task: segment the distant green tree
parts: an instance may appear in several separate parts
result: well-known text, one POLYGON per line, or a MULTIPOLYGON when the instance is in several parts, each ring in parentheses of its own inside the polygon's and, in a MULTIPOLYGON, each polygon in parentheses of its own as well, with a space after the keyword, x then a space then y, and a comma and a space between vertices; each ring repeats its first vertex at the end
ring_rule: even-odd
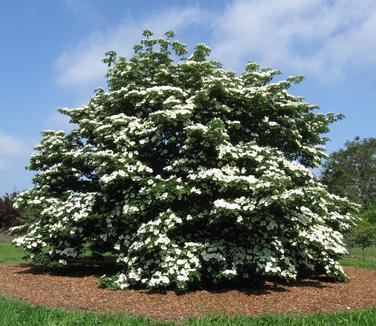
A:
POLYGON ((338 195, 347 197, 361 204, 366 207, 372 203, 376 202, 376 138, 369 138, 361 139, 357 137, 352 141, 346 142, 345 148, 332 153, 324 164, 321 176, 321 181, 328 186, 330 191, 338 195))
POLYGON ((363 258, 364 261, 365 259, 365 249, 373 245, 376 239, 376 226, 375 224, 371 224, 366 221, 362 221, 357 227, 353 229, 350 236, 350 240, 352 243, 354 245, 362 248, 363 258))
POLYGON ((367 208, 363 211, 361 215, 363 220, 367 221, 372 224, 375 224, 376 226, 376 202, 372 202, 374 203, 370 203, 367 208))

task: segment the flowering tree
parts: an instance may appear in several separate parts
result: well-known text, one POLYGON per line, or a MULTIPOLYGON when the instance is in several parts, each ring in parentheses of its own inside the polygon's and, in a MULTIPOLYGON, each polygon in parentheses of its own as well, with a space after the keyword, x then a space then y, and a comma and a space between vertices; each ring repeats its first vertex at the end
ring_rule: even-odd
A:
POLYGON ((15 240, 36 262, 66 264, 73 262, 86 248, 99 253, 112 252, 123 271, 102 281, 116 288, 136 287, 185 289, 201 282, 242 281, 269 275, 291 280, 308 273, 324 273, 342 281, 346 276, 336 259, 345 252, 341 232, 350 228, 353 223, 351 213, 356 207, 345 199, 332 195, 314 177, 308 168, 316 166, 324 155, 322 149, 326 139, 320 135, 328 131, 328 125, 337 119, 336 115, 315 113, 316 107, 286 92, 291 85, 302 80, 300 76, 272 83, 272 78, 280 72, 267 68, 262 69, 254 62, 249 62, 241 75, 221 69, 221 64, 208 58, 210 51, 206 45, 199 43, 189 57, 185 45, 173 40, 174 34, 168 31, 165 38, 153 38, 151 32, 145 30, 143 41, 134 47, 134 56, 129 60, 110 51, 103 61, 108 64, 108 92, 98 89, 87 105, 73 109, 60 109, 77 127, 67 134, 61 131, 44 131, 42 139, 31 158, 30 169, 36 171, 33 188, 20 194, 17 201, 19 206, 35 207, 41 211, 39 220, 29 226, 27 234, 15 240))

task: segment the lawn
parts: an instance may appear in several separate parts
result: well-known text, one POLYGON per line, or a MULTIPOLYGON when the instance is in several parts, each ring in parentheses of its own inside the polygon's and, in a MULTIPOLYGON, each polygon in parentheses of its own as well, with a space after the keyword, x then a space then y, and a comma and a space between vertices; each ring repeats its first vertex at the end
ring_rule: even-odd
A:
MULTIPOLYGON (((91 325, 138 325, 142 326, 161 325, 176 325, 171 322, 164 322, 154 321, 144 318, 136 318, 127 316, 123 314, 99 314, 81 311, 67 311, 61 309, 38 307, 22 303, 18 301, 0 297, 0 325, 23 325, 32 326, 43 325, 47 326, 51 325, 91 325)), ((193 319, 186 321, 183 325, 268 325, 336 325, 340 324, 349 325, 376 325, 376 308, 364 310, 331 314, 318 314, 303 316, 273 316, 271 315, 251 318, 247 317, 226 317, 210 316, 200 319, 193 319)), ((361 251, 357 249, 351 250, 350 255, 342 260, 343 265, 369 268, 376 269, 376 252, 375 248, 370 248, 367 252, 367 260, 363 261, 361 251)), ((0 263, 2 264, 22 261, 23 250, 15 247, 3 238, 0 241, 0 263)))
MULTIPOLYGON (((163 325, 177 325, 172 322, 164 322, 154 321, 144 318, 137 318, 131 317, 121 314, 98 314, 80 311, 67 311, 60 309, 37 307, 25 304, 12 300, 0 298, 0 325, 18 325, 37 326, 42 325, 46 326, 69 325, 85 326, 100 325, 138 325, 142 326, 163 325)), ((375 325, 376 321, 376 309, 368 309, 359 311, 330 314, 319 314, 304 316, 264 316, 252 318, 244 317, 209 316, 201 319, 194 319, 188 320, 181 325, 189 326, 224 325, 228 326, 233 325, 292 325, 290 326, 299 325, 337 325, 341 324, 346 325, 375 325)))
MULTIPOLYGON (((366 260, 376 260, 376 246, 372 247, 365 248, 365 256, 366 260)), ((349 251, 349 256, 353 256, 361 258, 363 257, 362 249, 360 248, 350 248, 349 251)))
POLYGON ((17 262, 23 261, 24 252, 23 249, 16 247, 13 245, 8 241, 4 241, 0 239, 0 264, 14 263, 17 262))
POLYGON ((343 257, 340 262, 344 266, 352 266, 362 268, 372 269, 376 269, 376 260, 364 260, 361 258, 347 257, 343 257))
POLYGON ((375 269, 376 269, 376 247, 365 248, 365 260, 363 260, 363 256, 362 249, 360 248, 351 248, 349 251, 349 255, 348 255, 341 259, 341 264, 344 266, 353 266, 362 268, 375 269))
MULTIPOLYGON (((374 257, 372 258, 376 259, 376 246, 373 247, 365 248, 365 251, 366 257, 374 257)), ((355 255, 362 256, 362 249, 360 248, 352 248, 348 251, 350 251, 350 255, 355 255)))

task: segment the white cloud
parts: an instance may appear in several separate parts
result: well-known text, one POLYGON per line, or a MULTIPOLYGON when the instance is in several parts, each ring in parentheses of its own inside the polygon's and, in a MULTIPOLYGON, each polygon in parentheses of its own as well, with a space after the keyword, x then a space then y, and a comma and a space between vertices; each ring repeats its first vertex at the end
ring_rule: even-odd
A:
POLYGON ((8 171, 21 164, 24 166, 26 165, 27 157, 31 153, 32 146, 29 142, 4 133, 0 131, 0 171, 8 171))
POLYGON ((101 62, 104 56, 104 53, 110 50, 114 50, 123 55, 127 55, 131 54, 133 45, 139 41, 143 29, 151 29, 156 35, 160 35, 169 30, 179 31, 188 28, 193 24, 198 24, 203 22, 205 18, 202 10, 196 7, 181 9, 172 9, 137 21, 130 19, 125 20, 116 27, 110 30, 103 32, 98 31, 92 34, 86 39, 76 46, 62 53, 56 62, 56 67, 58 74, 58 83, 63 86, 71 86, 75 87, 90 84, 90 86, 99 81, 104 77, 106 70, 106 66, 101 62))
POLYGON ((0 132, 0 158, 3 157, 8 157, 19 156, 23 154, 24 154, 26 146, 25 142, 10 135, 0 132))
POLYGON ((279 69, 292 74, 301 73, 323 80, 337 80, 355 73, 368 72, 376 67, 376 2, 372 0, 355 1, 345 0, 234 0, 220 10, 209 12, 202 7, 167 8, 147 17, 140 17, 136 20, 126 19, 112 29, 93 33, 79 44, 61 54, 56 63, 59 84, 66 87, 83 87, 91 91, 103 78, 106 68, 101 62, 105 52, 113 49, 124 55, 130 55, 132 46, 139 41, 141 32, 145 28, 152 29, 158 36, 168 30, 173 30, 179 34, 189 30, 194 25, 209 33, 211 37, 205 41, 212 46, 214 58, 223 62, 227 68, 238 69, 249 59, 254 59, 263 65, 279 69))
POLYGON ((358 1, 296 0, 267 0, 263 1, 249 0, 238 0, 229 5, 213 22, 216 32, 214 36, 214 53, 228 65, 235 67, 253 57, 265 65, 289 70, 295 73, 303 72, 319 77, 334 79, 344 76, 349 68, 361 68, 365 69, 376 66, 376 2, 369 0, 358 1))

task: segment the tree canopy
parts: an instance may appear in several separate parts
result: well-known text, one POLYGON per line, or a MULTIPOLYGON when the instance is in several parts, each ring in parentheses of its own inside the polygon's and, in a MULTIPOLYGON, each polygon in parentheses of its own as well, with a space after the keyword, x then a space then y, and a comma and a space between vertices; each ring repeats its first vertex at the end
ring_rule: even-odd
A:
POLYGON ((331 154, 324 164, 321 176, 321 181, 328 186, 329 190, 338 195, 347 197, 362 204, 366 207, 370 204, 376 203, 376 138, 369 138, 361 139, 357 136, 354 140, 346 142, 345 148, 336 151, 331 154))
POLYGON ((189 56, 187 46, 175 40, 172 32, 166 33, 164 38, 154 38, 150 31, 145 31, 143 40, 134 47, 134 55, 129 59, 119 56, 113 50, 107 53, 104 61, 108 66, 108 91, 99 88, 87 104, 75 109, 60 108, 77 127, 67 134, 61 131, 44 131, 30 162, 30 168, 36 172, 31 189, 20 194, 17 200, 19 207, 31 207, 40 210, 40 218, 29 226, 28 233, 15 241, 23 246, 34 261, 64 265, 74 262, 83 251, 88 249, 99 254, 114 253, 122 269, 118 274, 103 278, 103 283, 116 288, 136 287, 185 289, 203 282, 243 281, 262 276, 278 276, 290 281, 308 273, 325 273, 340 280, 346 277, 337 260, 345 252, 341 232, 352 227, 355 205, 331 193, 315 179, 309 169, 320 164, 326 139, 322 135, 339 116, 315 112, 317 107, 287 92, 290 86, 303 80, 301 76, 290 77, 285 80, 272 82, 279 71, 260 67, 254 61, 249 62, 240 76, 222 68, 220 63, 209 59, 210 50, 205 44, 198 44, 189 56))

